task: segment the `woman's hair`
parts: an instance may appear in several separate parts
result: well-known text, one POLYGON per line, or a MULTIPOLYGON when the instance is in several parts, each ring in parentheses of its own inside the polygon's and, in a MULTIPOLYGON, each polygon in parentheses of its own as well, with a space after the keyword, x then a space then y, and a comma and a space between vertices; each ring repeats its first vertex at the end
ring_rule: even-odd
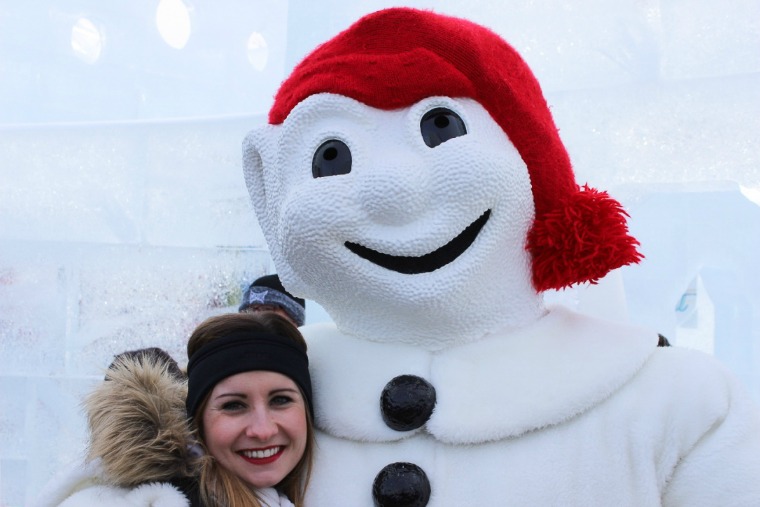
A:
MULTIPOLYGON (((307 347, 304 338, 295 326, 285 318, 272 312, 263 313, 237 313, 225 314, 209 318, 200 324, 190 336, 187 347, 188 360, 204 346, 218 339, 237 333, 264 333, 280 337, 285 341, 292 341, 305 352, 307 347)), ((200 491, 203 502, 208 505, 229 506, 247 505, 259 507, 260 503, 253 490, 241 479, 221 466, 208 452, 201 462, 200 491)), ((295 468, 275 487, 289 497, 296 507, 303 506, 304 494, 310 478, 314 459, 315 439, 310 403, 305 393, 301 392, 305 405, 305 412, 307 423, 307 439, 304 453, 295 468)), ((209 392, 203 400, 196 414, 188 414, 192 419, 200 439, 200 443, 205 446, 203 425, 201 416, 210 396, 209 392)))

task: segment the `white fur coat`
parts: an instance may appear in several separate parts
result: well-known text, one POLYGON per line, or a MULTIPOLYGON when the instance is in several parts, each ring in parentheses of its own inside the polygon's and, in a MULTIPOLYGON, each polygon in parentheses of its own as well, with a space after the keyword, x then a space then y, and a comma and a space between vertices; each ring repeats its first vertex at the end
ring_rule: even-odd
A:
MULTIPOLYGON (((103 472, 98 460, 86 463, 75 463, 63 470, 49 482, 40 494, 32 507, 189 507, 190 503, 186 497, 171 484, 158 482, 145 484, 132 488, 126 488, 108 485, 104 481, 103 472)), ((264 507, 294 507, 289 499, 273 488, 260 488, 257 493, 264 507)))
POLYGON ((303 328, 310 341, 317 410, 319 452, 308 500, 310 506, 335 506, 336 491, 347 506, 372 506, 371 487, 376 474, 388 463, 403 461, 417 464, 426 472, 433 490, 428 507, 476 505, 555 506, 759 506, 760 502, 760 415, 729 373, 710 356, 680 348, 656 348, 656 333, 599 321, 557 307, 537 323, 516 333, 495 334, 482 341, 431 354, 408 346, 366 342, 344 335, 328 324, 303 328), (383 423, 378 405, 381 390, 392 377, 410 373, 431 380, 439 397, 433 415, 425 426, 409 432, 393 431, 383 423))

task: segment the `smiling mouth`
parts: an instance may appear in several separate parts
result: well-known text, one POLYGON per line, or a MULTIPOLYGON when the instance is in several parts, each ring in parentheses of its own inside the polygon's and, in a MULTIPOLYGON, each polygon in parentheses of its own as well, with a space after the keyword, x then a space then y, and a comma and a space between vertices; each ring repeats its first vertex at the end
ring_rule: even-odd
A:
POLYGON ((417 274, 431 272, 444 266, 456 259, 471 245, 489 218, 491 210, 486 210, 478 219, 473 222, 456 237, 446 244, 434 251, 421 256, 395 256, 375 251, 356 243, 346 242, 345 246, 356 255, 384 268, 404 274, 417 274))
POLYGON ((264 465, 276 461, 284 451, 284 446, 277 446, 261 450, 248 450, 238 451, 238 454, 251 464, 264 465))

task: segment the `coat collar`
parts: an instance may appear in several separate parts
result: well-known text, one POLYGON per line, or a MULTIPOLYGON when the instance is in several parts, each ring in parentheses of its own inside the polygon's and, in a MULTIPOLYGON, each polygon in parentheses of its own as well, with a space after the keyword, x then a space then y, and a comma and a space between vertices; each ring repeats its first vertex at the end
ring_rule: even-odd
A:
POLYGON ((650 331, 585 316, 556 306, 534 324, 521 329, 494 333, 477 342, 432 352, 401 344, 368 342, 343 334, 332 324, 320 324, 301 328, 308 340, 314 389, 317 427, 333 436, 363 441, 384 442, 401 440, 424 430, 440 441, 452 444, 475 444, 517 436, 529 431, 557 424, 580 414, 603 401, 636 374, 657 346, 657 334, 650 331), (437 402, 432 416, 424 427, 408 432, 393 431, 384 424, 379 407, 380 393, 389 380, 403 374, 417 375, 429 381, 436 389, 437 402))

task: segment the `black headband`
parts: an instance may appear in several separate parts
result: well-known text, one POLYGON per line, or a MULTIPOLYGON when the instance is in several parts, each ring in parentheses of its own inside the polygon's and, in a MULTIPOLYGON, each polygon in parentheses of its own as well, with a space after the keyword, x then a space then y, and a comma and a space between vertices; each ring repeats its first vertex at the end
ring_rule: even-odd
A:
POLYGON ((285 338, 272 334, 252 332, 236 332, 213 341, 203 346, 192 355, 187 366, 188 380, 188 390, 186 405, 188 417, 193 418, 205 397, 217 383, 233 375, 249 371, 265 370, 280 373, 294 381, 303 393, 308 409, 313 417, 311 382, 308 367, 308 358, 305 351, 295 343, 285 338))

